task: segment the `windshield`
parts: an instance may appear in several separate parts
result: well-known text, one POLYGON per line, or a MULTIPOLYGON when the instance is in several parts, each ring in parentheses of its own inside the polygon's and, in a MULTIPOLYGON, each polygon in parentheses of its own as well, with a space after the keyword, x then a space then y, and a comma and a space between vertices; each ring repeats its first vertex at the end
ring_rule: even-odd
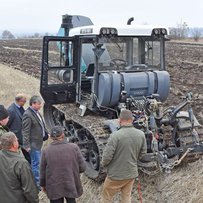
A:
POLYGON ((114 38, 102 38, 98 41, 101 45, 101 49, 103 49, 103 53, 99 59, 99 71, 107 71, 112 70, 116 71, 129 70, 139 69, 154 68, 158 69, 160 65, 160 42, 158 41, 152 41, 152 39, 148 37, 139 37, 135 38, 131 37, 116 37, 114 38))

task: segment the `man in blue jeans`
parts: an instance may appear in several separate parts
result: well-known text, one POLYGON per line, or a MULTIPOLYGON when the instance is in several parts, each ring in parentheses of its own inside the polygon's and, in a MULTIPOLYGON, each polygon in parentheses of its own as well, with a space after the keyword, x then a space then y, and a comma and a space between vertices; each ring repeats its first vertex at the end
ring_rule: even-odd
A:
POLYGON ((42 106, 43 102, 40 96, 35 95, 31 97, 30 101, 30 105, 23 115, 22 122, 22 126, 23 144, 24 148, 30 153, 31 161, 31 165, 33 174, 37 185, 40 189, 39 182, 39 170, 41 154, 41 149, 44 141, 48 139, 48 133, 46 129, 45 124, 42 117, 39 112, 42 106))

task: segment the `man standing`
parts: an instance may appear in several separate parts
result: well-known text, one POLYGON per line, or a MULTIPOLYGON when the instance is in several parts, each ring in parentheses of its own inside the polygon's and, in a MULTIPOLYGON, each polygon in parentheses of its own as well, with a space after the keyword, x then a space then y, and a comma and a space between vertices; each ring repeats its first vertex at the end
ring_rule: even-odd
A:
POLYGON ((102 203, 108 203, 112 202, 113 197, 117 192, 121 192, 121 203, 131 203, 131 193, 134 181, 137 176, 138 178, 138 170, 137 163, 138 159, 142 157, 147 151, 147 148, 145 136, 143 132, 139 130, 134 128, 132 124, 133 120, 133 116, 131 111, 125 109, 121 111, 120 116, 120 129, 112 134, 109 139, 103 154, 102 161, 103 166, 107 168, 107 176, 104 183, 102 194, 102 203))
POLYGON ((8 110, 9 114, 9 121, 7 125, 10 131, 12 131, 17 137, 20 145, 23 145, 22 132, 22 118, 25 111, 23 107, 26 102, 26 97, 22 94, 17 94, 15 98, 15 102, 9 106, 8 110))
POLYGON ((45 127, 45 125, 42 117, 39 112, 42 106, 42 100, 40 96, 31 96, 30 102, 30 106, 25 112, 23 115, 22 124, 23 145, 26 150, 30 153, 31 161, 31 165, 34 176, 38 187, 39 187, 39 170, 41 154, 41 149, 43 144, 43 140, 49 139, 48 138, 48 133, 45 127))
POLYGON ((47 195, 51 203, 63 203, 65 198, 68 203, 75 203, 75 199, 82 195, 83 191, 80 178, 80 173, 85 171, 86 165, 84 159, 78 146, 72 143, 68 143, 64 138, 64 132, 62 127, 56 125, 51 131, 51 137, 53 141, 47 148, 43 150, 42 154, 40 170, 40 186, 42 187, 43 191, 47 192, 47 195))
MULTIPOLYGON (((8 112, 3 105, 0 105, 0 137, 5 133, 9 131, 8 127, 6 126, 9 120, 9 117, 8 112)), ((0 148, 1 150, 1 146, 0 148)))
POLYGON ((0 181, 0 202, 5 203, 39 203, 38 192, 31 169, 28 162, 24 158, 21 153, 18 152, 18 146, 19 146, 17 138, 14 133, 8 132, 1 136, 1 141, 2 149, 0 152, 0 172, 1 176, 0 181))

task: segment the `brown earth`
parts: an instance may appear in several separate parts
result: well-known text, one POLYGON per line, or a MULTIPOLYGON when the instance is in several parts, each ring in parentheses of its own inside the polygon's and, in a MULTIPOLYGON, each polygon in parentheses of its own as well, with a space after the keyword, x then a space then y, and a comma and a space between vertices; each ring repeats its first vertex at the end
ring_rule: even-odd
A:
MULTIPOLYGON (((0 63, 5 65, 0 65, 1 78, 0 83, 0 102, 8 106, 13 100, 13 96, 18 92, 25 92, 29 96, 36 93, 39 87, 38 80, 23 73, 11 68, 21 70, 36 78, 40 77, 41 54, 42 40, 38 39, 17 39, 19 40, 0 41, 0 63)), ((202 124, 203 122, 203 115, 202 111, 203 97, 203 43, 174 42, 167 42, 166 49, 166 60, 167 68, 171 76, 171 89, 169 97, 165 105, 170 105, 177 104, 180 96, 182 96, 187 92, 192 91, 195 97, 199 97, 194 106, 195 113, 202 124)), ((171 174, 160 174, 156 176, 152 176, 141 174, 141 181, 143 197, 143 202, 150 203, 165 203, 184 202, 199 203, 203 202, 203 166, 202 168, 203 161, 202 159, 197 162, 178 167, 171 172, 171 174)), ((83 175, 84 195, 78 199, 77 203, 96 203, 100 202, 100 196, 102 185, 94 182, 83 175)), ((136 183, 133 192, 133 198, 132 202, 140 202, 137 200, 136 183)), ((46 195, 40 193, 41 203, 48 202, 46 195)), ((116 196, 114 202, 118 202, 119 196, 116 196)))
MULTIPOLYGON (((201 123, 203 123, 203 114, 201 111, 201 107, 203 104, 203 42, 199 43, 183 42, 170 41, 166 43, 166 67, 170 74, 171 78, 171 86, 169 98, 165 104, 166 106, 171 105, 177 104, 180 100, 180 96, 186 95, 185 94, 190 91, 194 93, 195 98, 199 98, 195 103, 194 108, 195 112, 201 123)), ((41 57, 42 43, 42 39, 19 39, 15 40, 0 40, 0 63, 8 65, 16 69, 21 70, 33 76, 38 78, 40 77, 41 57)))

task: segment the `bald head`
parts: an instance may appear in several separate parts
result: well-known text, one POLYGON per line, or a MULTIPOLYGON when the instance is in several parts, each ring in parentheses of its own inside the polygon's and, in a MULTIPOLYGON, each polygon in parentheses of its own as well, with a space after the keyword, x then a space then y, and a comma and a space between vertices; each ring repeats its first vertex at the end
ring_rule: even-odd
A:
POLYGON ((133 116, 131 111, 127 109, 123 109, 123 111, 122 109, 119 117, 120 121, 121 126, 122 125, 128 125, 132 124, 133 120, 133 116))
POLYGON ((17 151, 18 149, 18 141, 16 135, 12 132, 6 132, 8 133, 4 133, 1 137, 0 140, 0 144, 1 148, 6 150, 17 151))

